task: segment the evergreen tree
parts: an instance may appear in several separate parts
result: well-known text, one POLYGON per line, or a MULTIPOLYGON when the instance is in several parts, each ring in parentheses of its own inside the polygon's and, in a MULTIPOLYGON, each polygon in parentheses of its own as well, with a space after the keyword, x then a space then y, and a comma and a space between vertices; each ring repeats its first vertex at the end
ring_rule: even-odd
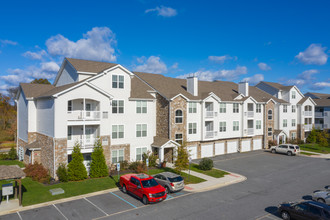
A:
POLYGON ((306 140, 306 142, 311 143, 316 143, 318 134, 317 133, 316 129, 313 127, 313 129, 312 129, 310 134, 308 136, 306 140))
POLYGON ((93 151, 91 156, 92 160, 90 167, 90 177, 93 178, 101 177, 105 177, 109 175, 109 171, 107 166, 100 139, 99 139, 95 142, 93 151))
POLYGON ((186 143, 185 142, 177 148, 177 154, 176 159, 174 163, 175 167, 175 170, 179 172, 181 175, 181 171, 184 170, 188 169, 189 165, 189 153, 187 149, 186 143))
POLYGON ((73 150, 72 155, 72 160, 68 165, 68 172, 69 180, 74 181, 82 180, 87 178, 87 171, 83 163, 84 160, 83 155, 80 150, 80 144, 78 143, 76 143, 73 150))

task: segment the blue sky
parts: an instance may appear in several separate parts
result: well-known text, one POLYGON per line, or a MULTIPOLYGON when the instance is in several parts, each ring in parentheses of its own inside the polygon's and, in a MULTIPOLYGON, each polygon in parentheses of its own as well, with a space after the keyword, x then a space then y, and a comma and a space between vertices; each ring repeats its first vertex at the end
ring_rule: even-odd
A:
POLYGON ((194 73, 202 80, 226 80, 238 82, 242 80, 247 80, 254 84, 261 80, 277 82, 285 84, 296 84, 303 92, 312 91, 330 94, 330 65, 328 59, 330 51, 330 2, 325 0, 303 1, 188 1, 184 0, 174 1, 133 0, 129 1, 17 1, 13 0, 0 3, 0 93, 12 86, 17 86, 19 82, 28 82, 35 78, 47 78, 52 82, 64 57, 69 57, 119 63, 131 70, 159 73, 167 76, 183 78, 194 73))

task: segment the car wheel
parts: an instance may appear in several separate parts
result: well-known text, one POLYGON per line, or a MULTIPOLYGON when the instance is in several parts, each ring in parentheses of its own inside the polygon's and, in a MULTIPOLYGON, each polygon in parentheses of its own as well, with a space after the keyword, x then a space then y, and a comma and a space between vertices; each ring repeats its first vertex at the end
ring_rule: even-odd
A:
POLYGON ((123 185, 122 191, 125 193, 127 193, 127 189, 125 185, 123 185))
POLYGON ((318 201, 316 202, 325 203, 325 200, 321 198, 320 198, 316 200, 318 201))
POLYGON ((282 219, 286 220, 290 220, 291 218, 288 212, 284 211, 282 211, 281 214, 282 219))
POLYGON ((147 205, 148 203, 148 199, 144 194, 143 197, 142 201, 144 205, 147 205))
POLYGON ((290 151, 288 151, 287 154, 288 156, 292 156, 292 152, 290 151))
POLYGON ((276 150, 274 149, 273 148, 271 152, 273 153, 276 153, 276 150))
POLYGON ((170 190, 168 186, 165 186, 165 190, 166 194, 169 194, 170 192, 170 190))

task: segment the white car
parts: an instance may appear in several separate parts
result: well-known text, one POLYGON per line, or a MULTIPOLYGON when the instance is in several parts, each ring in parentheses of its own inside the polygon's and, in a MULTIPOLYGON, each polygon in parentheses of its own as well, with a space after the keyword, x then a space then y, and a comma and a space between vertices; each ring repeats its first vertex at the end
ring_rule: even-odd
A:
POLYGON ((282 144, 278 146, 272 146, 271 148, 271 152, 274 153, 278 153, 287 154, 289 156, 296 155, 300 153, 300 149, 298 145, 288 144, 282 144))

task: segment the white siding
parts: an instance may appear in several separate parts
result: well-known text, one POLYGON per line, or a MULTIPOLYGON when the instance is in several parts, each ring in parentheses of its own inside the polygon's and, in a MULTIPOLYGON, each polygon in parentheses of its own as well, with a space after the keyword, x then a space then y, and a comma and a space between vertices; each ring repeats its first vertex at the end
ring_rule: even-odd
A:
POLYGON ((77 74, 75 69, 70 65, 72 64, 66 63, 60 76, 56 84, 56 86, 60 86, 71 83, 78 81, 78 74, 77 74))
POLYGON ((18 137, 26 142, 28 142, 28 101, 26 100, 24 95, 22 91, 21 92, 18 101, 17 105, 18 113, 18 137))
MULTIPOLYGON (((51 137, 54 137, 54 100, 52 99, 38 99, 37 104, 37 132, 51 137)), ((65 126, 60 129, 65 130, 65 126)))

